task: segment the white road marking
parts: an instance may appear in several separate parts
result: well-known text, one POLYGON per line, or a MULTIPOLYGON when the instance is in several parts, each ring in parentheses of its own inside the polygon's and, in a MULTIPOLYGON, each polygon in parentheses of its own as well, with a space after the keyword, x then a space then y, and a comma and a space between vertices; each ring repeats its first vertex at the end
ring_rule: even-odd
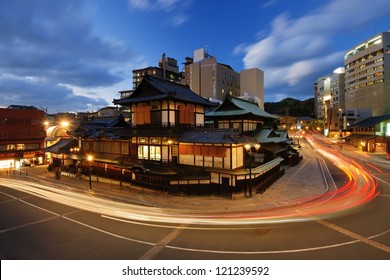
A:
POLYGON ((30 226, 46 222, 52 220, 60 218, 58 217, 60 216, 55 216, 53 217, 52 217, 36 221, 27 223, 20 225, 5 229, 1 230, 0 229, 0 234, 11 231, 19 229, 30 226))
POLYGON ((326 220, 317 219, 316 222, 327 227, 343 234, 347 236, 360 241, 366 244, 386 252, 390 254, 390 247, 386 245, 370 239, 365 237, 361 235, 329 222, 325 221, 326 220))
MULTIPOLYGON (((304 252, 321 250, 333 248, 340 247, 360 242, 360 240, 354 240, 352 241, 329 245, 320 246, 316 247, 305 248, 295 249, 284 250, 268 251, 223 251, 217 250, 199 249, 187 248, 167 245, 166 248, 179 250, 186 251, 206 253, 225 254, 251 255, 272 254, 276 254, 297 253, 304 252)), ((390 232, 390 230, 381 233, 367 238, 370 239, 378 237, 386 234, 390 232)))
POLYGON ((174 229, 171 233, 167 235, 159 242, 142 256, 138 259, 141 260, 150 260, 152 259, 160 252, 173 240, 179 235, 180 235, 182 231, 187 227, 184 223, 177 228, 174 229))
POLYGON ((345 234, 352 234, 350 237, 354 236, 355 240, 347 242, 329 245, 307 248, 302 248, 286 250, 268 251, 222 251, 202 249, 188 248, 167 245, 185 229, 183 228, 178 228, 158 243, 148 242, 123 236, 104 230, 98 228, 58 214, 28 202, 15 198, 20 201, 29 205, 50 213, 57 216, 51 219, 61 217, 67 220, 89 228, 94 230, 114 237, 133 242, 154 246, 159 245, 157 249, 148 251, 147 254, 150 252, 146 257, 155 256, 159 252, 164 248, 167 248, 185 251, 214 253, 217 254, 238 254, 245 255, 268 254, 276 254, 295 253, 319 250, 344 246, 360 242, 363 242, 379 249, 389 252, 389 247, 376 241, 370 239, 390 233, 390 229, 382 233, 369 237, 364 237, 348 231, 342 228, 340 232, 344 231, 345 234), (161 249, 160 251, 156 250, 161 249))

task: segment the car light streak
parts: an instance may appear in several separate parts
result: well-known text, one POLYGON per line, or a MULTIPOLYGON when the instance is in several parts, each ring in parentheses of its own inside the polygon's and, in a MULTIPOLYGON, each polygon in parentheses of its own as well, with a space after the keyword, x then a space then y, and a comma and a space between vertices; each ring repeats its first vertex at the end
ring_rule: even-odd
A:
POLYGON ((330 160, 347 175, 348 181, 338 189, 329 191, 319 196, 306 198, 302 200, 297 200, 294 205, 257 211, 224 213, 203 213, 199 211, 151 207, 127 204, 93 196, 59 189, 32 182, 0 178, 0 183, 5 186, 14 188, 39 197, 57 202, 80 209, 97 213, 105 216, 154 223, 189 224, 218 225, 241 225, 268 224, 288 222, 298 222, 317 219, 337 215, 345 214, 354 209, 367 203, 379 195, 377 188, 378 182, 365 167, 353 160, 345 157, 334 150, 318 145, 308 136, 307 141, 321 154, 330 160))

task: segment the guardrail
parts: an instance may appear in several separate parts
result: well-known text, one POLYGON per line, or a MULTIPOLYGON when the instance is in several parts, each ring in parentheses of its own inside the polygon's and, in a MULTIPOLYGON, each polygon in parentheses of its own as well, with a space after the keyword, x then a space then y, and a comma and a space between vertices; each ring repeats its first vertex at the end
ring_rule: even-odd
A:
POLYGON ((3 176, 28 176, 28 172, 26 170, 18 169, 0 169, 0 175, 3 176))

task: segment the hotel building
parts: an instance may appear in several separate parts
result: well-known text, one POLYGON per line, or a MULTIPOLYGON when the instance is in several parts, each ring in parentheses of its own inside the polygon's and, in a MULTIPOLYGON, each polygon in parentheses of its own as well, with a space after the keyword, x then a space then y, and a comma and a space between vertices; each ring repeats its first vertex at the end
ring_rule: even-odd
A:
POLYGON ((216 58, 207 54, 203 48, 194 51, 194 58, 187 57, 184 64, 182 84, 189 86, 192 91, 205 98, 211 98, 219 100, 223 100, 226 95, 239 96, 240 94, 240 74, 227 64, 218 63, 216 58))
POLYGON ((349 109, 366 108, 372 108, 373 116, 385 115, 390 113, 390 31, 384 32, 370 38, 347 51, 344 58, 345 70, 345 107, 349 109))

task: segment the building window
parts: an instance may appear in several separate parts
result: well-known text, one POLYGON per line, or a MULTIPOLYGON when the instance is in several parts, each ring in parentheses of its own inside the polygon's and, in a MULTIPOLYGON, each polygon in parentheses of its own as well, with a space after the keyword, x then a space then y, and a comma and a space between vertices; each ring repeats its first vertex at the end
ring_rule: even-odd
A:
POLYGON ((25 150, 25 145, 23 144, 17 144, 16 149, 19 150, 25 150))
POLYGON ((151 107, 147 105, 143 106, 138 106, 133 108, 133 125, 139 125, 150 124, 151 122, 151 116, 150 111, 151 113, 151 107))
POLYGON ((195 121, 195 115, 194 117, 195 107, 191 105, 180 105, 179 108, 180 125, 181 124, 185 124, 194 125, 195 121))
POLYGON ((162 113, 159 109, 158 111, 151 111, 151 124, 157 125, 161 125, 162 123, 162 113))
POLYGON ((18 133, 17 131, 17 138, 27 138, 28 137, 28 133, 23 131, 19 131, 18 133))
POLYGON ((190 145, 180 145, 179 148, 179 153, 182 155, 202 156, 209 157, 226 157, 227 153, 227 148, 225 147, 210 146, 190 145))
POLYGON ((139 145, 138 148, 138 159, 148 159, 149 157, 149 151, 148 146, 144 145, 139 145))
POLYGON ((138 148, 138 159, 142 159, 160 161, 161 159, 161 147, 159 146, 155 146, 139 145, 138 148))
POLYGON ((38 143, 32 143, 28 144, 20 144, 18 145, 23 145, 25 151, 26 150, 36 150, 40 149, 40 144, 38 143))
POLYGON ((148 159, 153 160, 160 161, 161 159, 161 147, 159 146, 150 146, 150 158, 148 159))
POLYGON ((16 150, 16 145, 14 144, 8 144, 7 147, 8 152, 9 151, 16 150))

